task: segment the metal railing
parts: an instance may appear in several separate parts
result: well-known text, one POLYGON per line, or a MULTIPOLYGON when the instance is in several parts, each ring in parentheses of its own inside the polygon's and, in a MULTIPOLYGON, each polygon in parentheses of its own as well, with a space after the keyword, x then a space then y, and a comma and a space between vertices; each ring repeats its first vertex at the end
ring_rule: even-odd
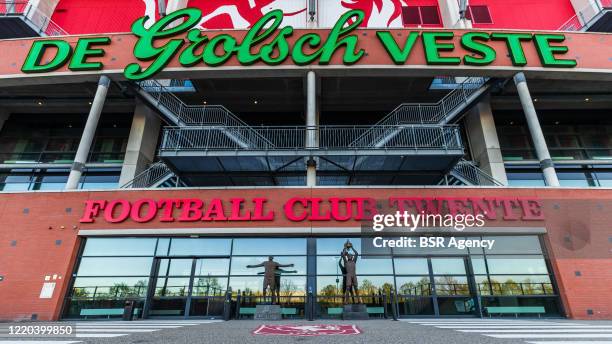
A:
MULTIPOLYGON (((10 152, 0 152, 0 163, 7 164, 41 164, 45 163, 50 164, 71 164, 77 152, 72 150, 68 151, 54 151, 44 150, 42 151, 10 152)), ((87 163, 122 163, 126 152, 114 152, 92 151, 88 153, 87 163)))
POLYGON ((246 123, 240 119, 222 105, 187 105, 168 88, 156 80, 148 80, 136 83, 137 89, 146 94, 151 102, 158 108, 167 110, 170 116, 165 116, 172 120, 174 125, 181 127, 186 126, 197 126, 228 127, 225 131, 225 137, 231 140, 236 144, 244 148, 269 147, 272 143, 266 142, 266 138, 260 136, 246 123))
POLYGON ((28 4, 28 2, 17 2, 5 1, 0 3, 0 16, 13 16, 21 18, 25 22, 30 24, 39 34, 47 36, 61 36, 69 34, 58 25, 48 16, 41 11, 28 4))
POLYGON ((504 186, 503 184, 488 174, 484 171, 477 167, 475 163, 464 159, 462 159, 454 166, 450 173, 450 175, 462 181, 462 182, 466 182, 470 185, 485 186, 504 186))
POLYGON ((593 19, 595 18, 606 9, 612 9, 612 0, 591 0, 588 5, 580 10, 563 24, 559 27, 558 31, 583 31, 587 29, 591 24, 593 19))
POLYGON ((137 175, 134 179, 127 183, 121 186, 121 188, 147 188, 152 186, 168 178, 175 177, 174 172, 166 165, 160 161, 155 163, 150 166, 144 171, 137 175))
POLYGON ((453 111, 470 103, 470 98, 481 91, 481 89, 489 80, 489 78, 483 77, 468 77, 453 90, 436 103, 405 103, 400 105, 382 119, 375 125, 388 125, 411 124, 421 123, 424 124, 444 124, 453 119, 448 116, 454 114, 453 111))
POLYGON ((319 128, 302 126, 288 127, 240 127, 210 126, 168 127, 164 129, 160 151, 233 150, 277 150, 281 149, 292 150, 308 149, 312 150, 349 149, 371 149, 454 150, 463 149, 458 125, 404 125, 399 127, 395 126, 320 126, 319 128), (382 145, 373 145, 369 140, 363 140, 361 144, 356 144, 358 138, 368 137, 368 135, 379 136, 381 132, 387 132, 393 129, 396 134, 382 145), (238 145, 231 135, 237 135, 258 143, 250 147, 245 147, 238 145), (318 141, 318 147, 308 147, 305 142, 309 131, 314 131, 318 141))
POLYGON ((178 122, 173 124, 178 126, 187 125, 213 125, 236 126, 247 126, 249 125, 240 119, 222 105, 187 105, 178 97, 172 93, 169 87, 162 85, 158 80, 147 80, 136 83, 138 89, 143 91, 152 96, 158 106, 162 106, 172 112, 177 117, 178 122))

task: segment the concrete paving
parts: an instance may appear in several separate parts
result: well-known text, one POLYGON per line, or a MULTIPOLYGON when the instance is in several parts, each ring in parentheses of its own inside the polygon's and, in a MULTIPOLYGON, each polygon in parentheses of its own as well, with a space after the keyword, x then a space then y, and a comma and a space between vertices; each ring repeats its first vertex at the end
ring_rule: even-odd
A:
POLYGON ((481 343, 578 344, 612 344, 612 321, 581 321, 559 320, 509 319, 405 319, 401 321, 383 320, 353 321, 332 320, 302 321, 261 321, 245 320, 228 322, 199 320, 150 320, 129 322, 113 321, 93 321, 73 323, 65 322, 45 323, 45 325, 74 325, 76 335, 64 337, 21 337, 7 335, 7 327, 13 325, 43 325, 43 323, 0 323, 0 344, 61 344, 84 343, 101 344, 120 343, 175 343, 179 344, 198 343, 367 343, 416 343, 421 344, 438 343, 477 344, 481 343), (362 333, 354 335, 289 336, 273 335, 256 335, 252 332, 262 324, 279 325, 305 325, 309 326, 322 324, 355 325, 362 333))

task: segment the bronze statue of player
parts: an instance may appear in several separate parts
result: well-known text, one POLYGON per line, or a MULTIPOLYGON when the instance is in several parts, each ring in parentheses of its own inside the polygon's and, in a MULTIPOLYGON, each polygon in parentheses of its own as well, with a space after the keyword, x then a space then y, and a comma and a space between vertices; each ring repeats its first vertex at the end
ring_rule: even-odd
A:
POLYGON ((361 303, 359 295, 358 284, 356 273, 356 264, 358 257, 358 252, 354 248, 351 242, 347 240, 341 253, 341 259, 342 265, 340 266, 342 270, 343 274, 343 284, 344 304, 348 303, 349 292, 351 294, 352 302, 355 303, 355 296, 357 296, 357 303, 361 303))
POLYGON ((264 267, 264 271, 263 273, 264 277, 263 286, 263 297, 265 301, 267 293, 267 289, 270 288, 272 294, 271 303, 273 304, 279 300, 280 296, 280 277, 283 272, 292 273, 297 271, 286 271, 279 268, 286 267, 293 267, 295 264, 280 264, 274 261, 274 256, 269 256, 267 261, 261 263, 256 265, 247 265, 247 268, 251 268, 264 267))

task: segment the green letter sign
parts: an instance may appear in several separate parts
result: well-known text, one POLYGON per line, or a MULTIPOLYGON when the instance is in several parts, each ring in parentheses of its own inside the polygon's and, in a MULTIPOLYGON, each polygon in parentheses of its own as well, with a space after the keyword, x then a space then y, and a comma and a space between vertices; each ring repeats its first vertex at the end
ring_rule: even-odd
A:
MULTIPOLYGON (((336 59, 346 65, 355 64, 367 55, 364 49, 359 46, 360 35, 355 32, 364 20, 364 11, 354 10, 344 13, 326 35, 317 30, 305 33, 294 39, 295 29, 290 26, 282 27, 283 15, 282 10, 273 10, 262 16, 244 35, 223 32, 210 35, 198 27, 203 14, 198 8, 186 8, 171 13, 146 27, 151 18, 144 16, 133 23, 132 32, 138 39, 133 48, 135 61, 124 67, 124 76, 129 80, 137 81, 153 77, 171 63, 185 68, 202 64, 210 67, 221 66, 233 60, 244 67, 259 63, 272 66, 290 62, 297 65, 317 64, 322 65, 330 64, 338 51, 343 54, 336 59)), ((522 43, 529 42, 536 48, 542 67, 572 68, 577 65, 576 60, 558 58, 569 51, 568 46, 550 44, 565 42, 564 34, 544 34, 466 31, 377 30, 376 38, 393 63, 399 65, 409 64, 411 59, 421 59, 411 52, 422 48, 426 65, 455 65, 486 66, 495 62, 498 53, 493 46, 498 46, 502 43, 489 44, 493 41, 504 41, 513 66, 526 66, 528 62, 522 43)), ((48 73, 65 66, 74 71, 103 70, 104 66, 100 58, 106 54, 102 46, 111 44, 111 37, 81 37, 73 46, 65 40, 42 40, 34 41, 22 67, 23 73, 48 73)))

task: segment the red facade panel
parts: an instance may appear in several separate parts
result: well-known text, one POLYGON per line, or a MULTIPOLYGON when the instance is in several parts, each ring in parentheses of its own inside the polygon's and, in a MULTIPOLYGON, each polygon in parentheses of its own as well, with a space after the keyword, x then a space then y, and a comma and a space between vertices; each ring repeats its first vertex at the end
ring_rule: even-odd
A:
POLYGON ((469 2, 471 7, 482 6, 487 7, 491 17, 491 23, 489 24, 482 22, 473 24, 474 28, 499 29, 518 29, 541 30, 557 30, 568 20, 576 14, 570 0, 519 0, 515 1, 493 0, 472 0, 469 2))
MULTIPOLYGON (((391 197, 491 197, 499 199, 539 199, 544 207, 546 222, 539 220, 519 220, 520 216, 503 220, 501 214, 491 226, 519 227, 524 226, 546 226, 545 240, 561 295, 566 314, 574 319, 609 319, 612 315, 612 304, 609 283, 612 278, 612 261, 610 257, 610 231, 612 190, 523 189, 290 189, 219 190, 172 190, 46 193, 0 194, 0 249, 0 275, 5 278, 0 284, 0 299, 10 301, 0 303, 0 320, 29 319, 35 314, 38 320, 58 319, 79 245, 77 233, 81 229, 130 229, 232 227, 269 227, 273 228, 310 227, 341 227, 359 225, 354 220, 342 221, 294 221, 283 215, 283 206, 293 197, 316 199, 368 197, 381 200, 391 197), (147 222, 137 222, 129 218, 119 223, 107 223, 103 215, 97 216, 94 222, 81 223, 87 200, 124 200, 132 202, 145 199, 202 199, 207 202, 214 198, 222 199, 227 210, 232 208, 227 202, 233 198, 266 198, 266 209, 275 211, 274 219, 264 221, 220 221, 162 222, 159 217, 147 222), (57 283, 52 298, 46 299, 39 297, 43 282, 57 283), (587 230, 575 231, 576 227, 587 230)), ((521 210, 515 209, 517 215, 521 210)))

